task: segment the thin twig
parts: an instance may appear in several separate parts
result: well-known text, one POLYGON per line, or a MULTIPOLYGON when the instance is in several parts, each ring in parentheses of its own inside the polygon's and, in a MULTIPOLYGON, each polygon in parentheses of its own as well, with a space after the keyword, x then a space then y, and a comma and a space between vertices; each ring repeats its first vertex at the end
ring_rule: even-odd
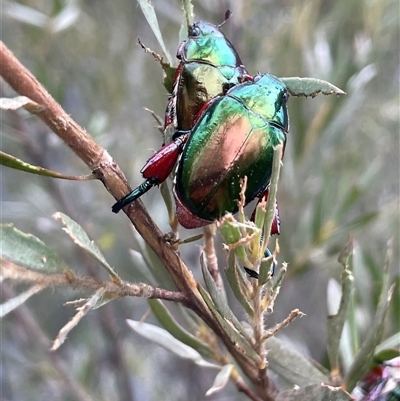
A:
POLYGON ((103 281, 87 276, 78 276, 64 273, 52 274, 46 274, 26 269, 8 260, 0 259, 1 263, 0 270, 4 279, 9 279, 14 281, 34 283, 44 288, 51 287, 66 287, 91 290, 92 291, 103 289, 105 294, 113 294, 117 297, 131 296, 149 298, 156 298, 176 302, 187 303, 187 297, 181 292, 172 291, 157 287, 154 287, 144 283, 138 283, 134 284, 124 281, 117 283, 113 281, 103 281))
POLYGON ((268 330, 265 332, 262 340, 264 341, 269 338, 273 336, 277 332, 285 327, 286 327, 294 320, 298 317, 301 317, 305 315, 305 314, 298 309, 296 309, 291 311, 288 317, 286 318, 281 322, 275 325, 272 329, 268 330))
POLYGON ((267 364, 266 355, 267 355, 264 343, 262 339, 264 332, 264 315, 262 305, 262 295, 263 291, 262 286, 258 286, 256 283, 254 302, 254 313, 253 328, 255 344, 256 350, 262 361, 262 365, 259 368, 259 379, 262 384, 262 388, 268 388, 267 364))

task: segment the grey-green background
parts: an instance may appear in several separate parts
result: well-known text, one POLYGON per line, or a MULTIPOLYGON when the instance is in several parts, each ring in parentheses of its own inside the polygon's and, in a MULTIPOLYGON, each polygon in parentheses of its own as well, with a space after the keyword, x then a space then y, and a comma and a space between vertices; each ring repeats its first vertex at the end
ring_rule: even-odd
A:
MULTIPOLYGON (((348 92, 346 97, 289 98, 291 124, 278 195, 282 224, 279 260, 289 262, 289 271, 274 312, 266 321, 272 326, 296 307, 307 314, 279 334, 303 353, 326 365, 326 341, 327 285, 330 278, 338 279, 341 270, 336 257, 351 235, 355 238, 355 278, 358 326, 363 339, 371 323, 376 306, 387 242, 394 235, 394 250, 391 274, 399 285, 399 7, 397 0, 275 1, 194 1, 195 18, 220 23, 228 7, 234 14, 223 28, 251 73, 268 72, 278 76, 309 76, 328 80, 348 92)), ((133 187, 141 183, 140 168, 163 141, 146 106, 162 117, 168 94, 162 83, 162 74, 159 64, 138 46, 137 37, 158 53, 162 51, 135 0, 40 1, 28 0, 19 2, 1 1, 1 38, 75 120, 107 149, 124 171, 133 187), (32 9, 51 17, 56 30, 43 26, 41 17, 32 9)), ((61 306, 63 302, 84 296, 74 291, 46 290, 2 321, 1 360, 2 400, 74 400, 52 367, 55 359, 64 363, 69 372, 94 400, 203 400, 215 374, 176 357, 130 331, 125 322, 126 318, 140 319, 147 309, 146 301, 132 298, 116 301, 88 315, 70 335, 55 357, 47 354, 38 339, 42 334, 53 340, 60 329, 74 313, 73 308, 61 306), (28 316, 39 326, 27 324, 28 316)), ((123 278, 134 282, 144 280, 136 271, 130 255, 130 249, 139 249, 129 221, 123 214, 113 215, 109 209, 114 201, 99 182, 64 182, 1 168, 1 217, 3 222, 12 222, 21 230, 35 234, 60 254, 69 266, 81 273, 107 277, 100 267, 81 253, 50 216, 60 210, 80 223, 99 245, 109 261, 123 278)), ((39 120, 23 112, 2 112, 1 117, 1 149, 30 163, 69 174, 88 174, 86 166, 39 120)), ((179 1, 153 0, 168 51, 175 57, 182 14, 179 1)), ((150 212, 163 231, 169 231, 166 210, 158 190, 154 189, 142 198, 150 212)), ((398 284, 384 331, 385 338, 400 330, 399 288, 398 284)), ((190 243, 179 250, 199 280, 199 245, 190 243)), ((244 400, 230 383, 223 391, 209 398, 213 400, 244 400)), ((5 284, 3 293, 6 298, 24 287, 5 284)), ((14 96, 3 81, 0 86, 2 96, 14 96)), ((220 267, 224 267, 226 258, 218 244, 220 267)), ((239 318, 244 314, 232 299, 239 318)), ((186 237, 194 233, 181 229, 181 236, 186 237)))

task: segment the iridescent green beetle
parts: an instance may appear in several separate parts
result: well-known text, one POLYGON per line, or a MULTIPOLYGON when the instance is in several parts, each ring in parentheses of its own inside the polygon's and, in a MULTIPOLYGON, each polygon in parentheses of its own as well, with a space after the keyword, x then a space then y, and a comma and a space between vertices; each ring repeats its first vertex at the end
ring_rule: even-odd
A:
MULTIPOLYGON (((148 190, 166 179, 181 154, 174 182, 178 221, 184 228, 195 228, 204 226, 219 218, 227 212, 235 213, 238 209, 237 202, 240 191, 240 179, 247 175, 248 182, 245 194, 247 203, 258 197, 262 198, 268 195, 268 187, 271 174, 274 148, 278 143, 286 144, 286 137, 289 127, 289 119, 286 105, 289 94, 284 83, 274 76, 267 74, 255 76, 251 81, 247 81, 232 88, 224 95, 215 97, 203 106, 194 122, 193 128, 188 131, 176 131, 175 140, 161 149, 143 166, 142 173, 146 180, 143 184, 113 206, 113 211, 117 212, 124 206, 140 196, 148 190)), ((271 234, 279 234, 279 214, 277 208, 271 234)))
POLYGON ((239 83, 251 78, 243 65, 239 56, 232 44, 221 31, 220 28, 230 15, 228 10, 224 22, 217 26, 207 22, 199 21, 190 26, 188 30, 188 38, 182 42, 177 51, 177 58, 181 61, 174 75, 173 90, 166 109, 165 128, 171 124, 178 130, 190 130, 193 126, 193 122, 203 105, 216 96, 221 95, 230 88, 239 83))
POLYGON ((247 202, 264 195, 267 190, 271 174, 274 147, 280 143, 285 145, 289 124, 287 108, 288 91, 282 81, 270 74, 255 76, 253 81, 240 84, 232 88, 223 96, 219 96, 211 100, 199 114, 198 120, 188 135, 179 163, 175 179, 175 191, 178 220, 183 227, 190 228, 201 227, 219 218, 227 212, 235 213, 238 209, 237 201, 240 190, 240 179, 247 175, 248 181, 245 197, 247 202))

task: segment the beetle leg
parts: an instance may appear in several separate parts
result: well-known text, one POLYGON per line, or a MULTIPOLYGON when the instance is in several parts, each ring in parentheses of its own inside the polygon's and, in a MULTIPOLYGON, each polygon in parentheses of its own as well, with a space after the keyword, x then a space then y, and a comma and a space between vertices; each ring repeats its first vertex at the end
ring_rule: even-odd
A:
POLYGON ((149 159, 141 170, 142 175, 146 180, 129 194, 118 201, 112 206, 112 211, 117 214, 123 207, 137 199, 152 188, 154 186, 158 185, 166 180, 166 179, 172 171, 175 164, 188 138, 188 134, 179 137, 169 144, 164 146, 149 159))
POLYGON ((249 277, 257 279, 259 278, 259 274, 254 270, 250 269, 245 266, 244 265, 244 269, 249 276, 249 277))
POLYGON ((129 194, 118 201, 112 206, 112 212, 117 213, 124 207, 128 204, 132 202, 137 199, 152 188, 154 186, 159 184, 159 181, 155 178, 151 179, 148 179, 141 184, 136 188, 129 194))
MULTIPOLYGON (((252 278, 258 279, 259 278, 259 274, 254 270, 248 268, 244 266, 244 269, 248 275, 252 278)), ((275 272, 276 264, 274 260, 272 261, 270 272, 271 276, 273 276, 275 272)), ((266 249, 264 253, 264 257, 266 258, 272 255, 271 251, 267 248, 266 249)))

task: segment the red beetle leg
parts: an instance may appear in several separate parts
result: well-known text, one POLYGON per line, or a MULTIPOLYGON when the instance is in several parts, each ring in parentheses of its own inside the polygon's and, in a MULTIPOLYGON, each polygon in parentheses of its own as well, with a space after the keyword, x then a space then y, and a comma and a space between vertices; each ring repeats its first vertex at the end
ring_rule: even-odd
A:
MULTIPOLYGON (((275 201, 275 205, 274 216, 271 227, 271 235, 279 235, 280 233, 280 218, 278 205, 277 201, 275 201)), ((259 200, 256 207, 258 206, 258 205, 264 198, 266 202, 268 201, 269 191, 269 186, 268 186, 264 193, 260 195, 259 200)), ((256 209, 255 207, 255 209, 251 217, 251 221, 254 221, 255 217, 256 209)))
POLYGON ((129 194, 118 201, 112 206, 112 211, 117 214, 121 209, 141 196, 152 188, 153 186, 158 185, 165 180, 171 172, 187 139, 189 134, 178 137, 174 142, 164 146, 150 158, 142 169, 141 172, 143 176, 146 180, 129 194))
POLYGON ((166 179, 172 171, 175 165, 184 145, 186 142, 189 135, 188 134, 177 137, 172 143, 168 144, 163 147, 148 160, 145 165, 141 170, 143 177, 147 179, 157 180, 158 184, 166 180, 166 179))

